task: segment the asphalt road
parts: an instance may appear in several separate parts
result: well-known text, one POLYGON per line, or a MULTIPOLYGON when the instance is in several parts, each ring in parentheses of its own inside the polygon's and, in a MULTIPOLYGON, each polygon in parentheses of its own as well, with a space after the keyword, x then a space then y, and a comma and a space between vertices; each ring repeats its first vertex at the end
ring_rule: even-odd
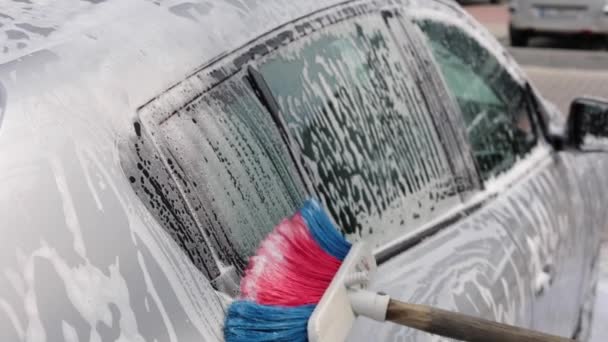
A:
MULTIPOLYGON (((568 69, 576 71, 586 71, 590 70, 597 71, 608 71, 608 52, 594 49, 587 50, 577 49, 569 49, 550 47, 552 48, 544 48, 541 46, 537 45, 524 48, 508 48, 511 53, 518 62, 524 66, 538 66, 547 68, 562 69, 568 69)), ((544 40, 543 43, 551 42, 548 40, 544 40)))
POLYGON ((554 103, 566 114, 572 99, 578 96, 591 96, 608 98, 608 52, 602 51, 589 51, 539 48, 510 48, 511 53, 524 68, 528 75, 544 96, 554 103))

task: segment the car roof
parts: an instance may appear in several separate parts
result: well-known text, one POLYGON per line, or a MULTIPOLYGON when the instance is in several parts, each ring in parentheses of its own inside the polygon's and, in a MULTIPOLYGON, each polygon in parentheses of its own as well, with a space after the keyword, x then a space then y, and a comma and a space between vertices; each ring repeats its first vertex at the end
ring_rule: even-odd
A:
POLYGON ((5 90, 5 106, 2 127, 5 131, 15 125, 23 125, 26 116, 56 121, 64 114, 69 121, 74 119, 66 114, 70 111, 86 111, 88 120, 110 123, 117 135, 128 126, 124 120, 134 121, 140 107, 217 58, 244 45, 266 33, 300 18, 336 5, 367 0, 308 0, 304 1, 280 0, 59 0, 51 1, 5 0, 0 8, 0 83, 5 90), (38 104, 33 109, 33 100, 38 104))
MULTIPOLYGON (((51 1, 5 0, 0 10, 0 64, 12 60, 57 43, 67 41, 92 29, 112 25, 116 25, 126 20, 133 24, 140 23, 162 17, 164 21, 156 22, 159 28, 190 23, 202 41, 221 37, 224 44, 211 44, 207 50, 207 55, 211 58, 230 48, 236 47, 238 43, 243 43, 277 26, 326 7, 350 1, 338 0, 308 0, 304 1, 282 0, 106 0, 59 0, 51 1)), ((144 39, 150 33, 143 30, 136 30, 138 26, 126 25, 120 33, 126 36, 138 36, 144 39)), ((100 31, 109 34, 115 34, 115 31, 100 31)))

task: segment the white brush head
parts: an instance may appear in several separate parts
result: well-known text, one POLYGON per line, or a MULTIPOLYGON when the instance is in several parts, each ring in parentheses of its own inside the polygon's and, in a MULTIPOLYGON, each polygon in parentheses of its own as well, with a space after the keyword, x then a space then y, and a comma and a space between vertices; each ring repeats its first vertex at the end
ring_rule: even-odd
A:
POLYGON ((353 245, 344 261, 336 274, 327 290, 313 312, 308 322, 307 330, 308 332, 308 340, 311 342, 333 342, 345 340, 354 322, 356 315, 352 308, 346 284, 350 290, 363 289, 367 288, 367 283, 361 275, 366 274, 368 279, 370 278, 377 268, 375 259, 366 243, 361 242, 353 245))

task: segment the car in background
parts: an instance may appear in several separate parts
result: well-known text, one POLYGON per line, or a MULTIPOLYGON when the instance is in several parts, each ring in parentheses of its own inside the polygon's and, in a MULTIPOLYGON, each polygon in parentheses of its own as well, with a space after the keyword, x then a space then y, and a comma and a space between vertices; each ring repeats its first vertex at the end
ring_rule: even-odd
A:
POLYGON ((511 16, 509 27, 511 46, 526 46, 530 38, 537 36, 573 36, 577 35, 589 37, 598 36, 608 39, 608 1, 604 0, 510 0, 509 5, 511 16))
MULTIPOLYGON (((608 226, 608 154, 603 146, 608 135, 608 103, 592 99, 577 99, 568 115, 561 114, 537 90, 501 44, 452 0, 279 0, 249 1, 169 0, 53 1, 4 1, 0 10, 0 313, 0 341, 223 341, 222 328, 227 302, 238 293, 239 277, 262 239, 283 218, 294 213, 309 196, 318 197, 348 239, 368 241, 380 266, 371 287, 400 299, 584 340, 592 311, 601 233, 608 226)), ((401 327, 361 319, 354 325, 350 341, 437 341, 436 337, 401 327)))

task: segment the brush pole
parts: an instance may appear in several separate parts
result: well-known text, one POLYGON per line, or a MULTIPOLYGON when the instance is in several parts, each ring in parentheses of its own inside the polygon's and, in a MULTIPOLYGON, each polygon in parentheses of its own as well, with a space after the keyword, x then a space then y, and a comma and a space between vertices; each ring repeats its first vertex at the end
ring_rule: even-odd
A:
POLYGON ((574 340, 500 323, 463 314, 439 309, 423 305, 411 304, 401 302, 391 299, 386 314, 386 320, 430 333, 453 339, 470 342, 573 342, 574 340))

